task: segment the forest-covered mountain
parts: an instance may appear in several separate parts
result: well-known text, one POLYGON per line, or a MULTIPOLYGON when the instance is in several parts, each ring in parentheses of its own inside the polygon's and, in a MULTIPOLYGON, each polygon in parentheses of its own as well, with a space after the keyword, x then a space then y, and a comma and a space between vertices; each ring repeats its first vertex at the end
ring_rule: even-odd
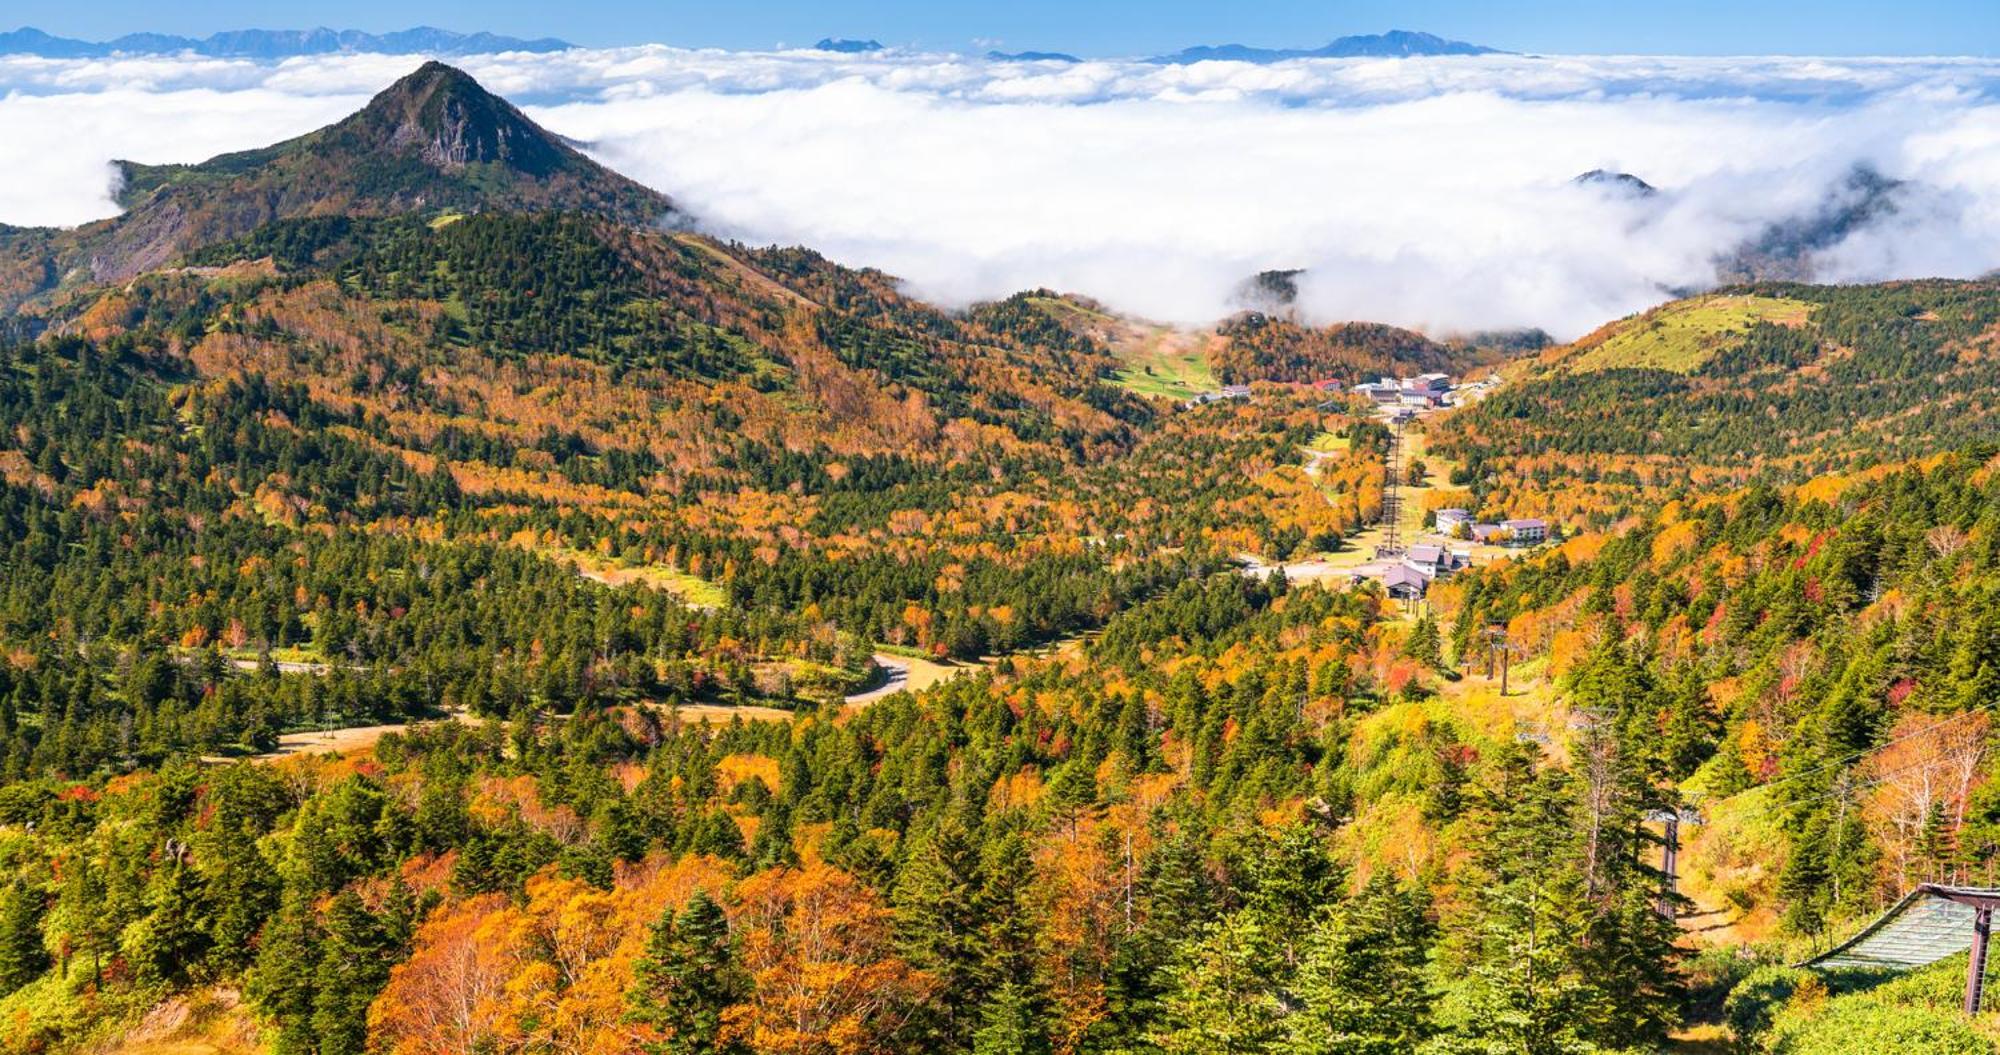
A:
POLYGON ((801 248, 750 248, 651 223, 671 203, 599 168, 454 71, 429 65, 347 121, 290 143, 177 170, 136 170, 131 211, 91 230, 10 234, 46 245, 146 246, 114 283, 50 262, 0 342, 0 1052, 544 1053, 1187 1053, 1992 1052, 1995 1021, 1956 1014, 1951 964, 1894 982, 1788 968, 1921 880, 1993 883, 2000 826, 1986 716, 2000 683, 2000 490, 1990 414, 2000 289, 1985 283, 1746 287, 1670 304, 1527 360, 1366 323, 1314 328, 1280 312, 1242 316, 1192 344, 1047 290, 948 312, 801 248), (1439 583, 1419 609, 1362 586, 1238 573, 1236 558, 1338 558, 1381 515, 1388 431, 1367 409, 1298 383, 1477 361, 1499 366, 1492 395, 1423 424, 1444 500, 1551 518, 1562 538, 1439 583), (1164 376, 1252 382, 1252 398, 1187 406, 1156 396, 1164 376), (1694 811, 1676 895, 1665 892, 1658 815, 1694 811), (937 683, 875 696, 878 654, 937 683), (1488 668, 1496 628, 1513 647, 1507 690, 1488 668))
POLYGON ((1912 459, 1993 437, 1997 426, 1990 359, 2000 310, 2000 287, 1990 282, 1923 281, 1849 287, 1764 284, 1676 302, 1613 324, 1520 368, 1515 383, 1445 426, 1439 445, 1464 459, 1460 480, 1500 507, 1544 507, 1606 527, 1658 503, 1662 495, 1714 492, 1761 479, 1796 482, 1816 475, 1912 459))
POLYGON ((117 281, 169 264, 189 250, 245 235, 274 220, 319 216, 384 216, 458 209, 579 210, 635 225, 669 218, 673 206, 666 198, 596 164, 452 67, 432 61, 384 91, 359 112, 335 125, 271 147, 229 154, 196 165, 150 165, 120 161, 122 215, 72 230, 0 228, 0 307, 10 308, 79 283, 117 281))

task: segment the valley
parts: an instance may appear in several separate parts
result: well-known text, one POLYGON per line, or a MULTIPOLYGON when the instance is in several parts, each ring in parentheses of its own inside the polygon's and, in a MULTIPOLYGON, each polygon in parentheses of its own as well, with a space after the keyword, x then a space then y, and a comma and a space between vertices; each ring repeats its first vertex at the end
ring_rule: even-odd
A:
POLYGON ((126 165, 122 215, 72 229, 8 229, 0 249, 0 1053, 267 1051, 273 1055, 604 1053, 1102 1055, 1992 1052, 2000 1018, 1959 1010, 1963 943, 1905 973, 1802 966, 1920 885, 2000 883, 2000 770, 1986 718, 2000 683, 2000 450, 1992 358, 2000 343, 2000 282, 1752 283, 1674 300, 1561 345, 1521 332, 1455 337, 1308 314, 1291 271, 1251 278, 1260 300, 1207 328, 1170 328, 1045 288, 951 309, 803 247, 752 247, 697 232, 675 202, 601 166, 457 69, 428 63, 317 133, 195 165, 126 165), (1669 875, 1661 818, 1687 818, 1669 875))

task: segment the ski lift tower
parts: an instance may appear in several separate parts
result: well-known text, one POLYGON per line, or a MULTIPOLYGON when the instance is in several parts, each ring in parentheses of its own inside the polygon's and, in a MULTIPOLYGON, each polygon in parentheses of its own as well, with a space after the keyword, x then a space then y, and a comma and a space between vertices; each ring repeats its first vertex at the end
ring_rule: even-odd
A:
POLYGON ((1406 552, 1400 529, 1400 487, 1402 476, 1402 440, 1404 427, 1413 415, 1408 410, 1398 409, 1391 412, 1389 418, 1390 440, 1385 463, 1385 477, 1382 501, 1382 514, 1384 525, 1384 541, 1376 547, 1375 556, 1379 558, 1399 558, 1406 552))

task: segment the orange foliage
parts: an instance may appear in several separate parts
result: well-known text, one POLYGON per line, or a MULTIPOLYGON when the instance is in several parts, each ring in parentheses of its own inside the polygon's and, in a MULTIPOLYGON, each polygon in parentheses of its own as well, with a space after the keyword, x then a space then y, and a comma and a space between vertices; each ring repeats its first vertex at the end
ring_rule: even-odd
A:
POLYGON ((651 927, 667 907, 680 905, 698 889, 718 890, 729 877, 725 865, 714 858, 688 857, 669 866, 656 858, 624 870, 611 891, 600 890, 581 881, 541 875, 528 882, 526 904, 517 906, 496 895, 481 896, 438 911, 418 930, 409 959, 392 970, 388 985, 369 1010, 370 1031, 391 1055, 453 1055, 473 1051, 546 1051, 582 1055, 631 1055, 648 1036, 622 1022, 633 963, 642 954, 651 927))
POLYGON ((894 955, 890 910, 856 878, 824 864, 767 871, 746 879, 738 888, 736 918, 744 961, 752 975, 756 990, 746 1023, 755 1050, 770 1055, 846 1055, 895 1050, 894 1037, 931 991, 932 980, 894 955))
POLYGON ((1699 524, 1695 521, 1683 520, 1667 526, 1656 535, 1651 548, 1652 561, 1657 565, 1666 565, 1678 556, 1691 550, 1695 546, 1699 524))
POLYGON ((1110 855, 1098 833, 1102 825, 1085 822, 1073 838, 1047 841, 1037 849, 1035 896, 1044 920, 1044 968, 1054 983, 1056 1051, 1065 1055, 1076 1050, 1086 1033, 1109 1012, 1101 981, 1115 951, 1112 941, 1122 917, 1126 875, 1125 862, 1110 855))

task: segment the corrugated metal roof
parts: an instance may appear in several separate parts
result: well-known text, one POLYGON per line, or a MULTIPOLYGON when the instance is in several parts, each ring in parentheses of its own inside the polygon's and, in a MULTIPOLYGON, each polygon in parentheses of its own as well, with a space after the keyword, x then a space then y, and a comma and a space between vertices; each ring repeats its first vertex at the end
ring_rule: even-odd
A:
POLYGON ((1852 938, 1802 965, 1829 969, 1850 967, 1908 969, 1924 966, 1968 949, 1973 941, 1976 908, 1968 900, 2000 900, 2000 888, 1944 887, 1926 885, 1919 887, 1852 938))

